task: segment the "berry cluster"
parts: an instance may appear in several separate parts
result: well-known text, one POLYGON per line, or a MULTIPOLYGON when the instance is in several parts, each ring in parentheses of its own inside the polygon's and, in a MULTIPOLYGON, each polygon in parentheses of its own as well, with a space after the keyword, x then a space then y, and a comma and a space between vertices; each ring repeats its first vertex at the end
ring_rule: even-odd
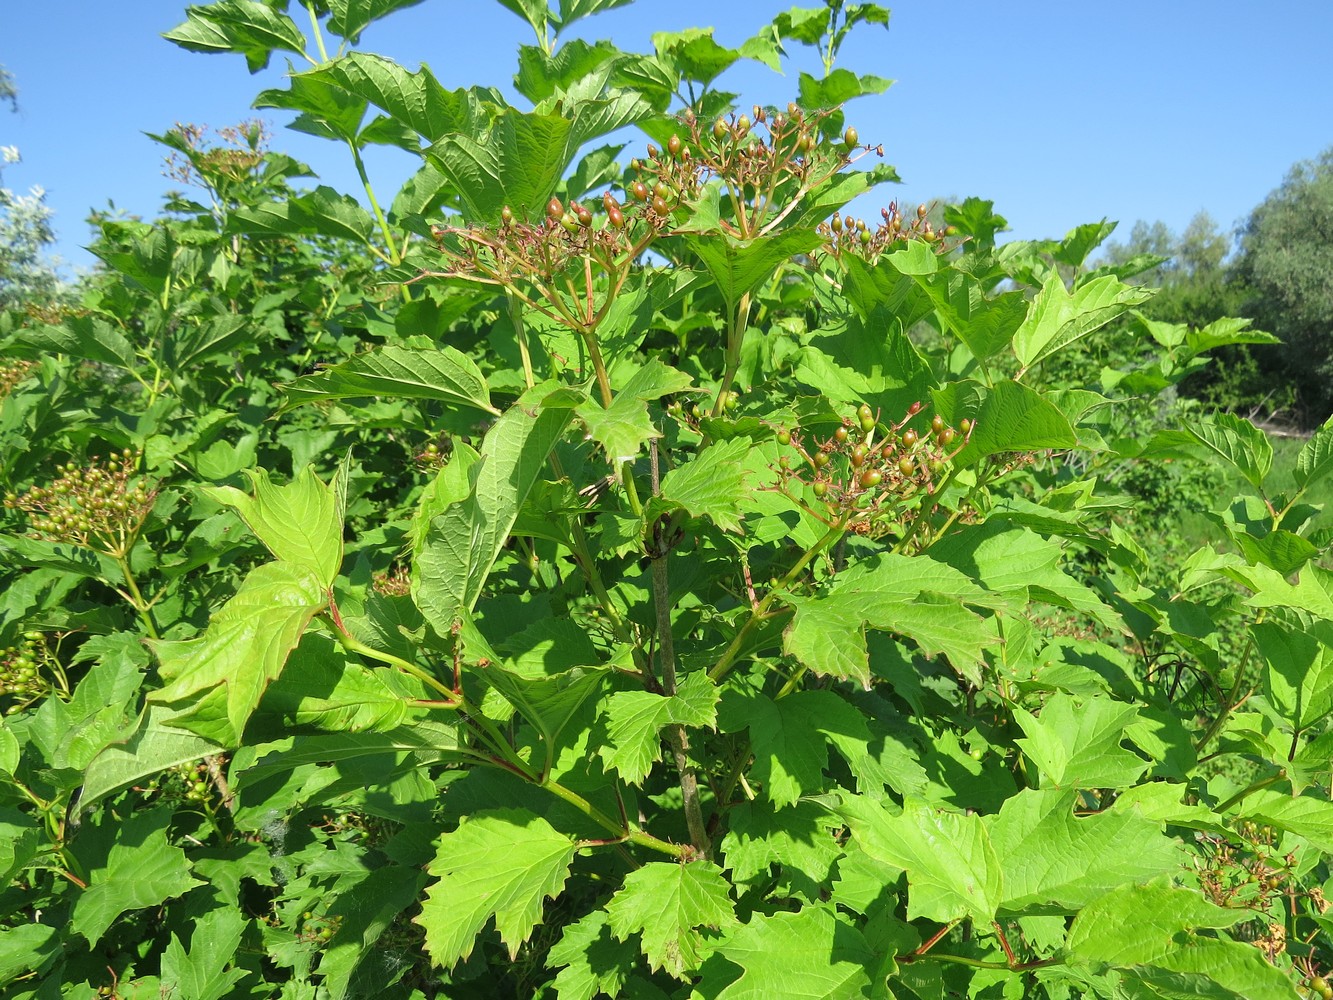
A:
POLYGON ((678 208, 696 199, 709 179, 720 178, 732 213, 716 222, 723 231, 740 238, 751 238, 780 223, 807 193, 850 164, 859 139, 855 129, 849 127, 840 139, 820 141, 820 126, 827 112, 808 114, 792 103, 785 114, 755 106, 752 115, 734 115, 705 124, 688 110, 682 120, 682 134, 672 134, 662 149, 649 143, 646 158, 630 161, 630 181, 619 195, 607 190, 596 207, 552 197, 540 220, 522 219, 511 206, 503 207, 498 227, 434 227, 433 234, 446 265, 445 270, 425 272, 421 277, 458 277, 506 287, 532 286, 537 293, 528 303, 579 331, 593 330, 607 306, 595 304, 591 270, 596 267, 612 277, 610 295, 615 293, 629 268, 672 223, 678 208))
POLYGON ((609 191, 603 195, 600 218, 587 206, 571 200, 567 205, 554 196, 546 206, 544 219, 537 223, 517 219, 509 206, 503 207, 499 228, 434 227, 433 234, 448 266, 445 271, 429 272, 423 276, 460 277, 489 284, 512 287, 519 283, 532 286, 539 293, 529 304, 576 329, 594 326, 601 314, 592 305, 590 286, 583 290, 586 294, 565 295, 568 276, 590 285, 590 275, 585 274, 585 262, 611 275, 622 272, 645 250, 669 222, 668 210, 658 211, 665 203, 645 190, 642 200, 631 194, 624 205, 609 191))
MULTIPOLYGON (((718 118, 709 128, 687 111, 682 121, 688 132, 686 139, 674 134, 668 142, 665 157, 652 145, 648 146, 649 164, 631 164, 654 182, 654 193, 660 184, 683 200, 693 197, 710 178, 720 178, 725 188, 734 217, 720 220, 719 227, 735 237, 750 238, 779 223, 808 191, 819 185, 851 163, 860 139, 855 129, 848 127, 839 140, 820 142, 820 127, 828 112, 807 113, 793 102, 782 112, 755 105, 751 113, 718 118)), ((883 155, 883 148, 865 146, 862 151, 883 155)))
POLYGON ((156 500, 157 492, 142 478, 131 484, 139 458, 138 454, 126 449, 102 462, 95 456, 83 468, 71 462, 59 468, 62 475, 46 487, 35 486, 22 494, 8 493, 3 500, 7 508, 24 511, 28 516, 34 537, 57 542, 71 542, 121 559, 128 554, 156 500))
POLYGON ((904 217, 895 201, 886 209, 881 209, 882 221, 872 230, 864 218, 834 214, 829 222, 820 224, 816 230, 827 240, 826 247, 835 257, 848 252, 871 259, 886 251, 900 249, 909 240, 919 240, 936 246, 939 253, 946 253, 956 245, 945 245, 944 239, 958 235, 953 225, 936 230, 927 218, 928 208, 925 204, 918 205, 913 218, 904 217))
POLYGON ((4 713, 11 715, 16 714, 46 694, 51 688, 51 674, 54 661, 40 632, 26 632, 18 645, 0 650, 0 691, 9 702, 4 713))
POLYGON ((876 436, 883 426, 878 415, 867 405, 862 403, 854 417, 845 417, 829 438, 818 441, 786 426, 776 429, 776 441, 796 455, 782 454, 777 462, 782 490, 795 499, 794 488, 804 483, 826 510, 807 509, 828 524, 852 514, 851 526, 859 532, 921 491, 933 492, 939 480, 947 473, 950 460, 963 448, 974 424, 964 418, 955 429, 937 415, 930 420, 929 430, 921 432, 907 425, 921 412, 921 403, 914 404, 900 422, 888 425, 886 433, 876 436))
POLYGON ((37 366, 36 362, 17 359, 0 360, 0 400, 9 395, 18 384, 28 377, 37 366))
POLYGON ((154 775, 144 784, 133 789, 148 798, 161 794, 173 799, 202 805, 210 801, 213 787, 207 761, 180 763, 173 768, 154 775))
POLYGON ((425 470, 434 471, 443 467, 446 463, 452 450, 451 446, 447 440, 442 443, 438 440, 431 440, 423 446, 421 450, 413 456, 416 462, 425 470))

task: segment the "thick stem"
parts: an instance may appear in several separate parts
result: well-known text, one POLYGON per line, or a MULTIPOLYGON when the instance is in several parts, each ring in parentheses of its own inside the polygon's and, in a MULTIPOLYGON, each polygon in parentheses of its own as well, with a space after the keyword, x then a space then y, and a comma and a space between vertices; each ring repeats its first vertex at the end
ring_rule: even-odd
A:
POLYGON ((507 289, 506 297, 508 302, 511 320, 515 330, 516 339, 520 354, 526 387, 530 390, 535 384, 535 380, 528 343, 526 326, 523 318, 522 303, 512 288, 507 289))
MULTIPOLYGON (((669 552, 661 549, 659 537, 650 556, 662 683, 665 696, 674 696, 678 690, 671 615, 670 589, 667 560, 669 552)), ((686 820, 693 845, 702 857, 711 856, 711 846, 703 816, 697 778, 688 756, 689 744, 684 724, 674 724, 667 727, 668 740, 672 750, 678 772, 686 820)), ((653 490, 655 495, 660 487, 657 440, 653 438, 650 447, 653 490)))
MULTIPOLYGON (((356 169, 388 249, 387 263, 396 265, 402 262, 402 258, 393 235, 376 197, 360 152, 355 143, 349 140, 348 145, 352 155, 356 169)), ((405 300, 410 297, 406 286, 402 286, 402 294, 405 300)), ((368 242, 367 246, 378 254, 378 249, 368 242)))
POLYGON ((305 6, 310 20, 312 33, 315 39, 317 47, 320 57, 323 62, 327 62, 329 59, 316 12, 314 4, 310 0, 306 0, 305 6))
POLYGON ((581 329, 580 333, 589 353, 589 358, 593 366, 603 408, 610 408, 613 401, 613 396, 606 367, 594 332, 581 329))
POLYGON ((739 300, 735 309, 729 316, 724 374, 713 409, 712 416, 717 417, 721 416, 732 385, 739 369, 741 348, 746 330, 750 304, 750 295, 747 291, 739 300))
POLYGON ((116 562, 123 576, 131 598, 130 602, 141 619, 146 630, 152 639, 159 639, 160 635, 151 612, 151 603, 145 600, 136 582, 130 567, 127 555, 116 556, 116 562))

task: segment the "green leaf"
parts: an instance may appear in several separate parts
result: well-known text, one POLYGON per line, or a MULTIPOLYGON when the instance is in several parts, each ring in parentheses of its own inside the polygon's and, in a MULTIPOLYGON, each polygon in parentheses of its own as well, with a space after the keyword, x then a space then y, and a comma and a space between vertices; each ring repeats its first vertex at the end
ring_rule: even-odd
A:
POLYGON ((92 315, 70 317, 59 326, 49 325, 34 326, 20 331, 15 339, 15 343, 40 351, 54 353, 109 365, 129 371, 138 370, 134 348, 121 333, 104 320, 92 315))
POLYGON ((1138 711, 1133 705, 1098 696, 1080 700, 1062 692, 1051 696, 1037 717, 1020 708, 1013 708, 1015 718, 1027 736, 1015 741, 1040 769, 1044 780, 1057 788, 1122 788, 1133 784, 1148 767, 1148 762, 1122 745, 1126 729, 1138 719, 1138 711))
MULTIPOLYGON (((823 78, 817 78, 806 72, 800 73, 798 103, 807 110, 837 110, 848 101, 857 97, 882 93, 888 89, 894 81, 873 75, 858 75, 844 68, 837 68, 823 78)), ((836 129, 841 127, 839 119, 836 129)))
POLYGON ((402 694, 386 683, 384 669, 371 669, 349 658, 345 652, 330 636, 307 634, 288 658, 286 668, 263 695, 258 711, 279 715, 288 726, 307 726, 336 731, 389 731, 403 724, 407 713, 407 704, 402 694))
POLYGON ((871 857, 906 871, 909 889, 907 915, 909 920, 922 917, 946 923, 967 915, 984 925, 989 925, 1003 901, 1003 878, 1001 865, 981 816, 940 810, 908 796, 897 815, 890 811, 890 803, 857 796, 842 796, 832 810, 844 819, 862 850, 871 857))
POLYGON ((157 809, 133 814, 122 822, 110 847, 104 864, 89 872, 88 887, 75 899, 70 928, 85 937, 95 947, 117 916, 128 910, 156 906, 203 883, 192 876, 183 850, 168 843, 165 833, 173 815, 170 810, 157 809))
MULTIPOLYGON (((349 142, 355 141, 367 109, 366 100, 339 87, 322 77, 299 74, 289 75, 287 90, 272 89, 261 92, 251 105, 256 108, 272 108, 295 111, 302 116, 291 128, 349 142)), ((252 206, 239 206, 242 211, 252 211, 252 206)))
POLYGON ((186 22, 163 34, 164 38, 189 50, 208 53, 233 52, 245 55, 251 74, 267 68, 273 50, 287 51, 300 55, 304 54, 306 42, 304 35, 288 16, 257 0, 216 0, 207 6, 188 6, 186 22))
POLYGON ((949 383, 945 392, 934 393, 937 409, 953 424, 963 417, 969 417, 975 422, 966 445, 954 460, 959 467, 966 468, 976 464, 983 458, 1004 452, 1068 448, 1078 446, 1077 438, 1068 420, 1058 407, 1027 386, 1007 380, 979 393, 981 402, 978 410, 955 413, 951 400, 968 387, 977 385, 966 381, 949 383))
POLYGON ((608 74, 621 54, 610 42, 602 41, 590 44, 582 39, 574 38, 564 42, 551 57, 535 46, 524 45, 519 47, 518 70, 514 78, 514 84, 519 93, 536 103, 554 95, 584 77, 597 73, 608 74))
POLYGON ((1293 472, 1293 479, 1298 489, 1307 489, 1333 471, 1333 417, 1329 418, 1305 443, 1298 454, 1293 472))
POLYGON ((829 29, 832 11, 831 7, 801 8, 794 7, 786 12, 778 14, 773 20, 773 24, 782 40, 791 39, 806 45, 816 46, 823 40, 829 29))
POLYGON ((574 21, 600 12, 628 5, 633 0, 560 0, 558 25, 561 32, 574 21))
POLYGON ((602 446, 613 467, 635 458, 649 439, 661 437, 649 415, 648 402, 690 387, 693 381, 689 376, 652 358, 634 373, 614 397, 610 407, 603 408, 600 402, 591 400, 578 407, 577 414, 584 422, 590 436, 602 446))
POLYGON ((21 976, 41 970, 61 952, 58 929, 49 925, 34 923, 23 923, 10 928, 0 928, 0 985, 7 985, 21 976))
POLYGON ((1217 414, 1209 421, 1191 421, 1186 424, 1186 431, 1208 451, 1232 465, 1257 489, 1262 489, 1263 481, 1271 469, 1273 453, 1271 443, 1265 433, 1247 420, 1232 414, 1223 412, 1217 414))
POLYGON ((554 20, 554 14, 548 10, 548 0, 497 0, 501 5, 521 17, 531 26, 538 37, 544 40, 548 37, 547 26, 548 20, 554 20))
POLYGON ((133 733, 125 740, 109 744, 88 764, 78 803, 78 809, 86 810, 98 801, 150 776, 178 765, 197 760, 225 749, 224 744, 168 726, 176 713, 161 705, 148 703, 133 733))
POLYGON ((0 722, 0 776, 12 777, 18 765, 20 758, 20 749, 17 739, 7 726, 0 722))
MULTIPOLYGON (((1069 576, 1059 566, 1063 556, 1060 544, 1001 517, 993 517, 984 524, 951 534, 931 547, 930 553, 933 558, 957 569, 995 593, 1018 596, 1022 601, 1002 603, 993 598, 991 606, 1016 608, 1029 599, 1041 600, 1091 616, 1108 628, 1118 629, 1122 624, 1090 588, 1069 576)), ((974 598, 973 604, 986 603, 974 598)))
POLYGON ((692 28, 676 32, 659 32, 652 35, 652 42, 660 60, 671 66, 681 77, 707 85, 740 58, 740 53, 736 50, 726 48, 715 41, 712 28, 692 28))
POLYGON ((715 727, 718 690, 704 671, 696 671, 685 676, 674 695, 666 696, 644 691, 623 691, 614 693, 606 700, 603 711, 607 720, 608 744, 603 745, 599 752, 608 767, 614 768, 627 783, 638 785, 647 776, 653 763, 661 758, 660 730, 666 725, 681 725, 693 727, 715 727))
POLYGON ((646 504, 645 515, 649 519, 681 508, 694 518, 707 517, 724 530, 739 532, 741 514, 740 503, 745 494, 745 483, 748 474, 745 465, 751 447, 748 438, 737 438, 714 444, 690 460, 674 468, 662 479, 660 493, 646 504))
POLYGON ((310 402, 341 398, 375 396, 392 399, 424 399, 475 408, 497 416, 501 412, 492 405, 486 379, 473 361, 456 349, 448 346, 438 350, 419 350, 390 345, 360 354, 343 363, 326 368, 316 374, 301 377, 283 386, 284 401, 280 413, 310 402))
POLYGON ((1321 643, 1308 633, 1294 630, 1272 621, 1265 621, 1250 626, 1257 648, 1267 667, 1264 677, 1264 694, 1272 707, 1290 721, 1291 730, 1303 730, 1328 716, 1333 710, 1333 650, 1321 643))
POLYGON ((328 0, 331 14, 328 24, 329 31, 338 36, 346 38, 352 45, 359 41, 361 32, 371 23, 397 10, 417 5, 423 0, 328 0))
POLYGON ((577 844, 539 817, 518 809, 483 810, 467 818, 456 830, 439 837, 436 856, 427 871, 439 879, 428 888, 416 921, 425 929, 427 951, 434 962, 447 969, 472 953, 476 937, 491 918, 512 959, 540 921, 545 898, 558 896, 565 884, 577 844))
POLYGON ((926 655, 943 654, 962 675, 978 680, 984 649, 999 642, 994 626, 964 606, 966 602, 989 608, 1005 604, 956 569, 930 558, 887 554, 860 564, 838 577, 825 596, 814 598, 785 597, 797 612, 784 636, 784 650, 818 673, 858 682, 868 688, 870 673, 865 627, 898 633, 912 639, 926 655))
POLYGON ((508 110, 502 116, 488 136, 446 135, 430 146, 429 156, 462 197, 467 221, 486 223, 497 221, 504 206, 508 205, 518 218, 533 218, 550 197, 571 160, 570 140, 571 122, 561 115, 529 113, 508 110))
POLYGON ((1161 886, 1124 886, 1087 905, 1074 920, 1066 943, 1071 961, 1123 969, 1140 982, 1172 984, 1175 988, 1163 994, 1153 989, 1144 995, 1226 998, 1230 1000, 1297 1000, 1291 981, 1252 945, 1191 935, 1185 932, 1199 928, 1224 929, 1250 917, 1253 911, 1216 907, 1191 890, 1161 886), (1186 979, 1162 973, 1184 974, 1186 979))
POLYGON ((703 236, 687 235, 682 238, 685 244, 700 260, 717 286, 730 311, 735 311, 742 296, 753 291, 773 277, 781 265, 793 257, 807 253, 819 245, 821 238, 814 231, 806 229, 790 229, 777 234, 750 240, 741 240, 726 234, 703 236))
POLYGON ((643 951, 654 971, 663 970, 678 979, 686 979, 686 973, 695 970, 708 949, 696 928, 726 929, 737 922, 729 892, 729 883, 718 866, 709 861, 697 860, 682 864, 671 862, 652 862, 626 875, 622 888, 605 904, 610 927, 617 939, 624 940, 634 933, 641 934, 643 951))
POLYGON ((1318 850, 1326 854, 1333 853, 1333 803, 1326 798, 1315 795, 1293 796, 1283 792, 1265 789, 1249 794, 1230 812, 1234 816, 1289 832, 1307 840, 1318 850))
POLYGON ((720 845, 734 882, 745 883, 768 878, 771 864, 781 865, 785 884, 805 892, 808 899, 816 899, 827 882, 833 864, 843 852, 835 836, 838 824, 823 807, 814 802, 804 801, 780 810, 760 801, 741 801, 728 811, 727 832, 720 845))
POLYGON ((468 496, 432 517, 424 542, 415 554, 412 576, 413 598, 439 634, 447 635, 452 627, 472 610, 527 496, 541 474, 551 450, 564 433, 583 395, 553 383, 544 383, 527 392, 495 422, 483 440, 479 458, 468 470, 470 489, 468 496))
POLYGON ((390 59, 369 53, 351 52, 299 75, 334 85, 380 108, 396 121, 414 131, 431 143, 447 135, 483 131, 490 117, 503 102, 498 92, 476 89, 447 91, 436 79, 427 66, 412 74, 390 59))
POLYGON ((797 912, 779 912, 767 917, 758 913, 723 941, 717 951, 729 962, 742 969, 742 975, 716 995, 717 1000, 771 1000, 778 997, 806 1000, 856 1000, 870 994, 876 955, 859 931, 837 919, 833 913, 821 906, 809 906, 797 912))
POLYGON ((281 562, 262 565, 248 575, 238 591, 212 618, 204 635, 193 640, 152 642, 165 686, 149 694, 149 701, 170 706, 181 713, 170 722, 224 746, 239 746, 245 725, 268 684, 280 674, 291 651, 296 648, 313 616, 328 604, 328 587, 307 569, 290 563, 281 562))
POLYGON ((539 676, 528 676, 493 664, 479 670, 484 680, 533 725, 546 741, 553 743, 584 701, 596 694, 606 678, 606 670, 589 670, 577 667, 567 671, 539 676))
POLYGON ((255 492, 253 498, 233 487, 204 487, 199 492, 220 504, 234 508, 254 533, 276 558, 314 576, 325 589, 331 586, 341 565, 343 554, 343 516, 339 476, 325 486, 311 466, 307 466, 292 482, 284 486, 274 486, 265 470, 246 470, 255 492))
POLYGON ((935 376, 903 330, 901 321, 886 307, 874 309, 867 318, 853 317, 836 333, 811 337, 810 345, 796 351, 790 360, 796 379, 836 401, 857 404, 864 402, 886 415, 905 413, 913 404, 926 399, 937 384, 935 376))
POLYGON ((1103 811, 1080 819, 1074 816, 1079 797, 1075 790, 1026 789, 1006 801, 998 815, 984 818, 1003 873, 1003 892, 999 907, 1006 912, 1072 913, 1123 883, 1140 883, 1177 871, 1186 855, 1179 841, 1162 835, 1159 822, 1131 809, 1120 812, 1103 811))
POLYGON ((300 235, 319 235, 352 240, 362 244, 369 244, 376 225, 369 212, 348 195, 341 194, 329 187, 321 185, 314 190, 298 197, 264 202, 254 207, 240 206, 228 215, 226 233, 290 238, 300 235))
POLYGON ((1109 322, 1129 308, 1147 300, 1153 292, 1142 287, 1126 285, 1113 276, 1107 275, 1088 282, 1069 292, 1059 274, 1053 272, 1030 305, 1027 317, 1015 333, 1013 340, 1014 353, 1025 371, 1109 322))

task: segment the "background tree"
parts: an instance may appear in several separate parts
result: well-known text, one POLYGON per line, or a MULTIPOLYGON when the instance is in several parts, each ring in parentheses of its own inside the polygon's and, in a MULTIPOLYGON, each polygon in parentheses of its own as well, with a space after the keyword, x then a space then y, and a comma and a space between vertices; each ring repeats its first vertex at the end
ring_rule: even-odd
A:
POLYGON ((1333 280, 1333 147, 1314 159, 1295 164, 1284 181, 1253 212, 1243 230, 1235 277, 1246 287, 1246 314, 1255 318, 1257 324, 1281 338, 1280 374, 1295 388, 1307 423, 1321 422, 1333 409, 1333 280))
MULTIPOLYGON (((1163 222, 1136 222, 1127 241, 1108 244, 1102 260, 1110 265, 1121 265, 1144 253, 1167 258, 1165 263, 1132 279, 1157 289, 1155 296, 1137 310, 1149 320, 1171 323, 1183 323, 1197 330, 1227 316, 1245 315, 1250 295, 1230 258, 1234 240, 1207 211, 1199 211, 1179 235, 1163 222)), ((1239 344, 1218 349, 1211 365, 1186 379, 1179 388, 1184 396, 1198 399, 1211 408, 1236 411, 1257 417, 1292 416, 1297 392, 1287 379, 1273 377, 1283 363, 1280 348, 1267 345, 1239 344)), ((1269 329, 1262 320, 1255 325, 1262 329, 1269 329)))
MULTIPOLYGON (((61 283, 54 264, 46 254, 46 248, 54 243, 55 236, 51 221, 54 212, 45 202, 45 191, 39 186, 32 187, 27 195, 17 194, 0 183, 0 309, 31 302, 46 302, 57 296, 61 283)), ((0 101, 7 101, 13 110, 17 111, 17 88, 11 75, 0 66, 0 101)), ((18 163, 21 157, 16 146, 0 146, 0 167, 18 163)))

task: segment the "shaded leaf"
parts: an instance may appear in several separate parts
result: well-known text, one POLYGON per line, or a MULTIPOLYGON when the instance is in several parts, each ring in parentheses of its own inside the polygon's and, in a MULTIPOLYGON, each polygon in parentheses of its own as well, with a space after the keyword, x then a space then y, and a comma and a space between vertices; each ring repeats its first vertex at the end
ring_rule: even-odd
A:
POLYGON ((128 910, 158 905, 168 899, 183 894, 202 882, 192 876, 183 850, 168 843, 165 833, 171 818, 170 810, 151 810, 130 815, 117 829, 115 841, 110 845, 105 864, 89 872, 88 888, 76 898, 71 919, 71 930, 84 936, 91 945, 96 945, 117 917, 128 910))
POLYGON ((527 496, 543 470, 549 452, 562 435, 583 395, 552 383, 543 383, 526 393, 497 420, 483 439, 479 459, 468 468, 469 495, 431 518, 424 542, 415 553, 412 576, 413 597, 436 631, 444 635, 473 608, 527 496))

